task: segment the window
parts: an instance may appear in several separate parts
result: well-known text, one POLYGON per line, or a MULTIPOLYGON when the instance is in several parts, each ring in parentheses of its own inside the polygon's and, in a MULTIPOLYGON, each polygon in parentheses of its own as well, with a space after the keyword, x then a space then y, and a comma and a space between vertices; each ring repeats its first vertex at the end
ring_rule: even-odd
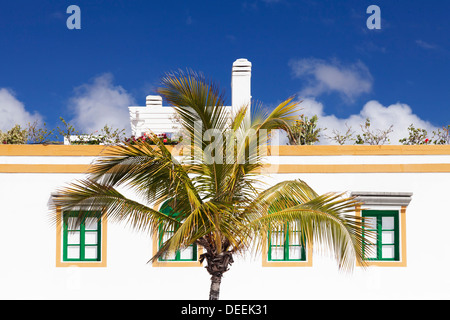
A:
MULTIPOLYGON (((406 212, 413 195, 411 192, 393 192, 359 191, 350 193, 360 202, 355 209, 356 216, 365 217, 369 223, 366 230, 371 231, 371 237, 365 238, 373 244, 363 248, 366 260, 365 265, 387 267, 407 267, 406 228, 406 212)), ((262 267, 312 267, 312 248, 310 243, 307 247, 301 240, 301 231, 294 225, 286 225, 284 229, 270 231, 263 250, 262 267)), ((357 261, 358 266, 362 265, 357 261)))
POLYGON ((286 224, 284 228, 279 230, 274 230, 269 233, 268 242, 268 261, 306 261, 306 256, 305 249, 301 238, 301 234, 300 229, 297 223, 291 223, 286 224))
POLYGON ((107 267, 107 219, 105 215, 99 219, 101 211, 84 211, 85 217, 81 224, 76 225, 77 218, 81 211, 69 211, 62 212, 61 208, 57 207, 56 212, 57 217, 56 222, 56 267, 107 267))
POLYGON ((102 241, 101 234, 101 221, 96 217, 101 214, 98 212, 87 213, 82 222, 77 224, 77 218, 80 212, 76 211, 71 212, 64 212, 63 231, 63 261, 101 261, 101 245, 102 241))
POLYGON ((366 218, 368 222, 367 231, 371 230, 370 238, 366 233, 366 239, 373 244, 363 248, 367 266, 395 267, 407 267, 406 215, 407 208, 411 201, 413 194, 409 192, 387 192, 365 191, 351 192, 361 204, 356 207, 356 214, 366 218))
POLYGON ((400 261, 399 220, 399 212, 395 210, 362 210, 362 216, 366 218, 367 230, 373 232, 373 236, 369 240, 373 244, 364 248, 365 257, 367 260, 382 261, 400 261))
MULTIPOLYGON (((172 253, 166 256, 159 259, 161 261, 196 261, 197 259, 197 246, 194 244, 183 250, 180 250, 175 253, 172 253)), ((164 234, 160 232, 159 247, 172 236, 174 232, 172 228, 171 230, 164 232, 164 234)))
MULTIPOLYGON (((154 266, 170 266, 165 262, 180 262, 181 264, 175 264, 175 265, 180 266, 202 266, 198 261, 198 249, 196 243, 187 248, 178 251, 159 258, 157 263, 154 263, 154 266), (189 264, 183 264, 181 262, 186 262, 189 264)), ((158 248, 160 248, 166 241, 172 237, 175 231, 173 227, 163 232, 162 228, 160 226, 158 238, 156 242, 158 248)), ((160 212, 175 217, 179 214, 173 212, 173 210, 166 202, 160 207, 160 212)), ((154 255, 156 252, 154 249, 154 255)), ((154 245, 155 247, 155 240, 154 245)))

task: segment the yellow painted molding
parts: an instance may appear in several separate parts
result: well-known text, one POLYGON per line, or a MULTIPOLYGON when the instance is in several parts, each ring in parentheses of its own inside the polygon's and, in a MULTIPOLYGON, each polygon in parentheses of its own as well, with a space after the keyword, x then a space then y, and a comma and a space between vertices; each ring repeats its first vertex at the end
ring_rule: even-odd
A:
POLYGON ((111 147, 96 145, 45 145, 0 145, 0 156, 99 156, 106 150, 111 147))
POLYGON ((86 173, 91 165, 78 164, 0 164, 0 173, 86 173))
POLYGON ((344 155, 450 155, 450 145, 304 145, 292 146, 277 146, 274 148, 268 147, 268 155, 291 156, 297 156, 344 155))
MULTIPOLYGON (((426 163, 424 164, 347 164, 343 165, 339 164, 312 165, 292 164, 280 164, 282 165, 270 164, 266 165, 259 171, 262 173, 272 174, 301 173, 446 173, 450 172, 450 163, 426 163)), ((0 173, 87 173, 90 167, 88 164, 0 164, 0 173)))
POLYGON ((268 173, 404 173, 411 172, 409 173, 440 172, 450 172, 450 163, 427 163, 423 164, 325 164, 321 165, 285 164, 269 164, 265 165, 261 172, 268 173))
MULTIPOLYGON (((450 145, 353 145, 303 145, 299 146, 268 146, 268 155, 289 156, 351 155, 450 155, 450 145)), ((46 145, 0 145, 0 156, 98 156, 106 154, 112 150, 115 146, 87 145, 46 145)), ((172 150, 174 146, 167 146, 168 150, 172 150)))

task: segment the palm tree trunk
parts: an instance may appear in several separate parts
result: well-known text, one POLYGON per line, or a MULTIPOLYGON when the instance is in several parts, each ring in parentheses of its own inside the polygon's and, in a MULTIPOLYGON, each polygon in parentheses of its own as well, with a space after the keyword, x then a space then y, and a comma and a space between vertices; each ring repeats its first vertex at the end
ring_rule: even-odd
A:
POLYGON ((219 298, 221 280, 224 273, 229 270, 229 267, 233 262, 232 252, 222 252, 218 254, 210 250, 206 250, 206 252, 201 255, 199 259, 201 263, 206 259, 207 263, 206 269, 211 276, 211 282, 209 300, 218 300, 219 298))
POLYGON ((222 278, 222 275, 213 275, 211 278, 211 285, 210 289, 209 300, 218 300, 219 298, 220 290, 220 286, 222 278))

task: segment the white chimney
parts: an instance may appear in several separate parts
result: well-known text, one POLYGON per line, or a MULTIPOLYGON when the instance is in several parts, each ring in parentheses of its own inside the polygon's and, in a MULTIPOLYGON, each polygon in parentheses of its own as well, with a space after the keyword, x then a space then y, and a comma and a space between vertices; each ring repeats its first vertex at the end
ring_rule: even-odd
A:
POLYGON ((232 72, 232 79, 231 83, 232 91, 232 105, 233 113, 236 113, 241 107, 246 106, 248 107, 246 117, 249 124, 250 122, 250 114, 251 92, 251 62, 244 58, 238 59, 233 63, 232 72))
POLYGON ((148 107, 157 106, 162 107, 162 97, 158 95, 148 95, 146 98, 146 106, 148 107))

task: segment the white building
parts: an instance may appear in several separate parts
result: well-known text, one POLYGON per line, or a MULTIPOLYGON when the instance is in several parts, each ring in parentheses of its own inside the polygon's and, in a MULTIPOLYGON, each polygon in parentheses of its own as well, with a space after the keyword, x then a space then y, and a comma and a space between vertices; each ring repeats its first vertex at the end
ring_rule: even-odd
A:
MULTIPOLYGON (((450 146, 397 146, 279 146, 279 152, 269 155, 266 180, 270 185, 286 179, 302 178, 319 193, 333 191, 357 194, 366 205, 356 209, 357 214, 371 215, 380 222, 379 254, 366 270, 358 265, 351 274, 340 273, 333 258, 314 252, 314 248, 297 249, 285 246, 281 250, 292 252, 295 256, 282 256, 277 248, 267 246, 259 256, 236 257, 235 262, 222 280, 221 299, 450 299, 448 266, 450 262, 447 246, 447 228, 450 223, 450 213, 445 201, 449 197, 450 165, 450 146)), ((78 237, 69 238, 61 225, 53 223, 54 214, 49 210, 52 193, 68 182, 84 177, 90 163, 108 147, 100 146, 50 145, 0 145, 0 186, 2 225, 0 244, 2 259, 0 266, 0 299, 208 299, 210 276, 196 260, 195 250, 176 261, 147 263, 159 242, 151 235, 135 232, 126 226, 104 220, 78 232, 83 235, 83 244, 78 237)), ((135 133, 154 123, 148 115, 154 115, 160 106, 130 107, 135 133)), ((250 99, 250 86, 241 94, 234 88, 233 107, 250 99), (236 101, 236 95, 244 100, 236 101)), ((233 86, 239 81, 249 82, 250 74, 239 77, 233 75, 233 86)), ((166 115, 160 122, 170 123, 166 115)))
MULTIPOLYGON (((163 106, 163 101, 161 96, 155 95, 150 95, 146 97, 146 106, 130 106, 129 110, 131 127, 133 136, 138 137, 150 129, 153 133, 158 134, 164 133, 171 135, 177 132, 179 126, 175 119, 175 112, 173 108, 169 106, 163 106)), ((231 112, 239 110, 243 106, 250 105, 251 99, 251 68, 252 64, 246 59, 238 59, 233 63, 232 70, 231 90, 232 96, 232 105, 227 107, 231 112)), ((251 114, 247 112, 247 118, 251 114)))

